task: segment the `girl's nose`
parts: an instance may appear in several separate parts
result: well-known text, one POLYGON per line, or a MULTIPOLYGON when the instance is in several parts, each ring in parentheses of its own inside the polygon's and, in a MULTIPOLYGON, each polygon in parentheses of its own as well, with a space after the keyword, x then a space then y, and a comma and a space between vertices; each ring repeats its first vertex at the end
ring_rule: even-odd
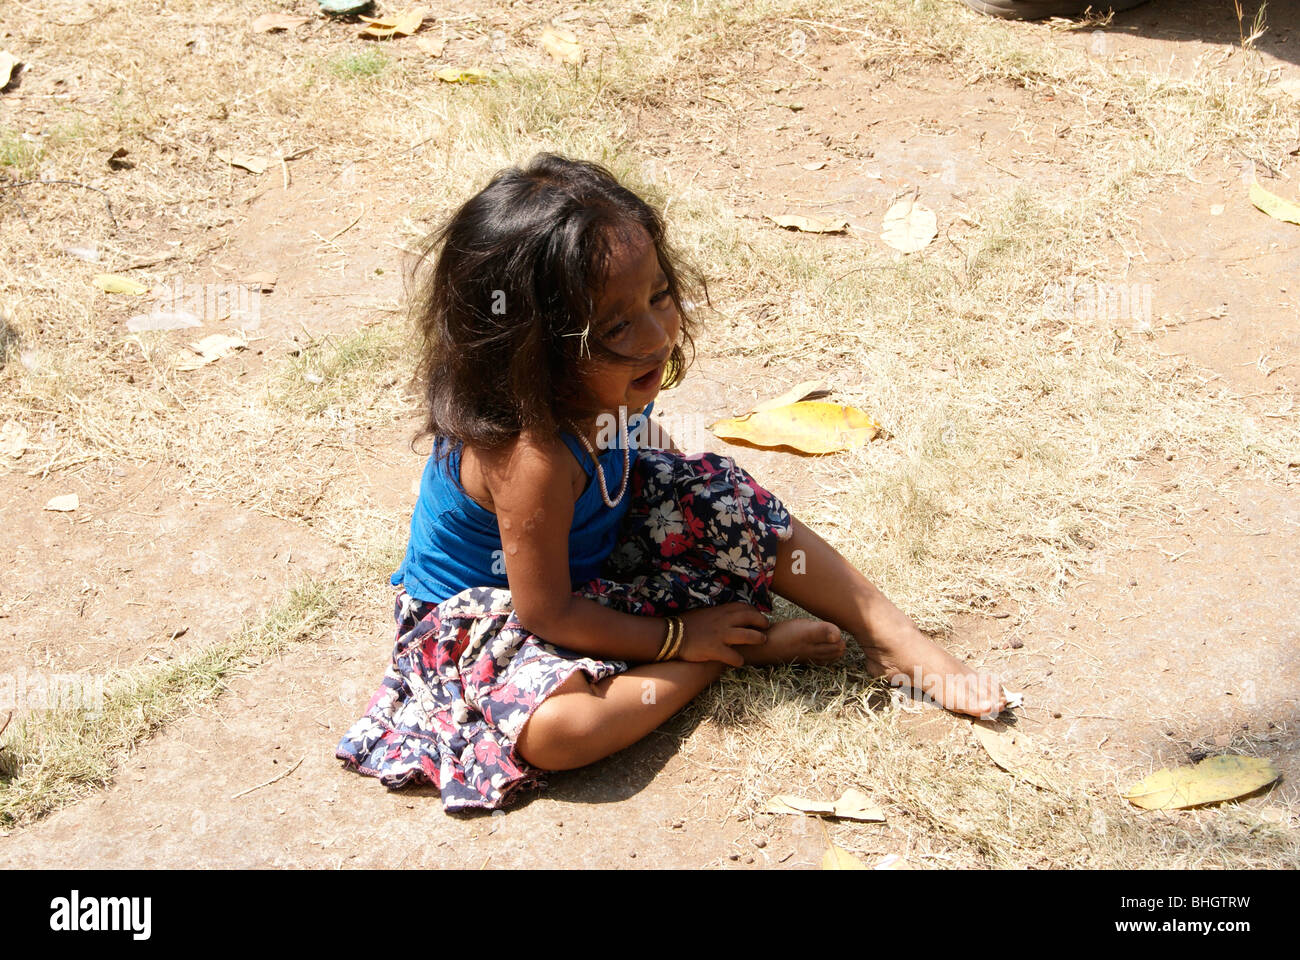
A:
POLYGON ((644 353, 654 353, 662 350, 674 342, 681 321, 674 310, 672 316, 666 319, 650 316, 644 327, 644 353))

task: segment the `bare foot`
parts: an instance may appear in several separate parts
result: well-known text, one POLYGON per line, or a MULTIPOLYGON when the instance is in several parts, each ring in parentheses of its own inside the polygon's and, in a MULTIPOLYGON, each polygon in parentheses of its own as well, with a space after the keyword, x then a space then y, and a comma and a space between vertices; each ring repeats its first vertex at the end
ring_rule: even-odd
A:
POLYGON ((879 676, 885 677, 892 685, 902 687, 930 698, 948 710, 984 718, 995 717, 1007 705, 1000 680, 994 675, 977 671, 950 654, 916 629, 910 637, 873 646, 862 644, 870 668, 879 676))
POLYGON ((845 651, 845 644, 839 628, 826 621, 802 618, 773 623, 766 632, 767 639, 763 644, 737 646, 733 648, 741 652, 747 665, 767 665, 797 663, 808 664, 828 664, 840 659, 845 651))

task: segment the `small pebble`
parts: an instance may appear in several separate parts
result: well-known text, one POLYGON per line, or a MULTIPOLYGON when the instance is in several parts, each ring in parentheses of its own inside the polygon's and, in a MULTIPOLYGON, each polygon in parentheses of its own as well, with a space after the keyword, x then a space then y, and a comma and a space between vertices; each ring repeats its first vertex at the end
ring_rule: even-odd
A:
POLYGON ((766 847, 768 841, 761 837, 755 840, 755 846, 761 849, 766 847))
POLYGON ((1023 640, 1015 639, 1011 641, 1010 646, 1015 649, 1021 649, 1024 645, 1023 640))

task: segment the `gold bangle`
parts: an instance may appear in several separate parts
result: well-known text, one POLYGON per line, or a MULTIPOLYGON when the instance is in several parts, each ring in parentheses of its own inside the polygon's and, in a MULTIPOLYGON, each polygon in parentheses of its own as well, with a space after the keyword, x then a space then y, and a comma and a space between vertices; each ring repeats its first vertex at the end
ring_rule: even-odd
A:
POLYGON ((673 629, 674 633, 673 643, 665 659, 670 660, 675 658, 680 649, 683 636, 684 636, 684 624, 680 617, 669 617, 670 624, 673 629))
POLYGON ((671 618, 667 618, 667 633, 664 641, 655 658, 655 662, 660 662, 667 659, 667 654, 674 638, 674 626, 671 618))

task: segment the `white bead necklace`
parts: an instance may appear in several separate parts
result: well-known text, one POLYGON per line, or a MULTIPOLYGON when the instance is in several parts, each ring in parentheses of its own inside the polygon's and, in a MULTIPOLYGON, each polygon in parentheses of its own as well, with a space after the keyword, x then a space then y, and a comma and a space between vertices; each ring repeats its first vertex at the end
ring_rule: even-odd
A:
POLYGON ((584 446, 595 464, 600 492, 603 500, 608 507, 613 508, 620 503, 627 489, 629 477, 629 466, 630 462, 626 407, 619 405, 619 422, 622 441, 623 463, 622 481, 616 496, 611 500, 601 462, 589 440, 570 419, 566 418, 566 423, 584 446))

